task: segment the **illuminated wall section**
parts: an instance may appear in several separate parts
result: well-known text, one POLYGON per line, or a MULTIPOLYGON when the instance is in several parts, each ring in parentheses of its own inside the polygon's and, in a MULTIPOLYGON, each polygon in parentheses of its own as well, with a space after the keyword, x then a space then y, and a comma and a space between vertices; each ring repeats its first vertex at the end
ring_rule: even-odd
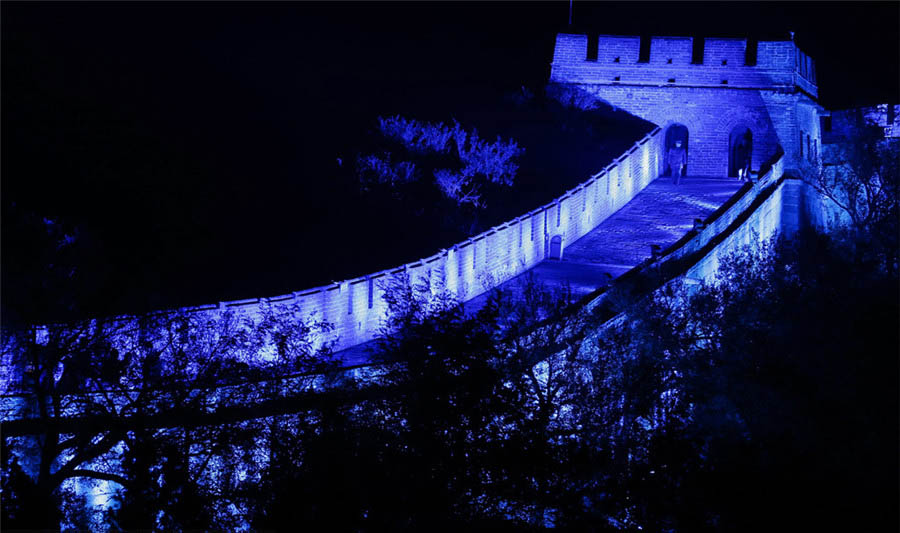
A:
POLYGON ((656 129, 636 144, 618 159, 585 182, 544 206, 429 257, 395 268, 299 292, 267 299, 250 299, 192 309, 200 312, 220 308, 239 309, 252 314, 263 303, 298 306, 300 317, 327 321, 335 327, 329 337, 316 339, 317 346, 326 341, 334 341, 337 351, 374 339, 383 325, 388 310, 383 298, 385 285, 398 276, 406 274, 414 285, 425 281, 431 294, 446 290, 460 301, 467 301, 532 268, 547 257, 551 238, 560 236, 563 248, 589 232, 628 202, 657 176, 662 130, 656 129))
MULTIPOLYGON (((551 70, 551 82, 574 86, 592 94, 613 106, 655 123, 665 131, 675 123, 688 129, 688 174, 721 177, 728 175, 730 134, 735 130, 750 129, 753 139, 751 168, 755 169, 775 154, 779 145, 783 147, 789 167, 793 167, 811 152, 816 152, 822 147, 818 116, 823 110, 818 105, 814 62, 791 41, 763 41, 757 43, 754 63, 753 45, 742 39, 704 39, 702 46, 694 47, 693 37, 651 37, 648 57, 640 57, 641 38, 633 36, 598 36, 596 59, 588 59, 588 40, 586 35, 558 34, 551 70)), ((656 166, 661 170, 662 160, 656 166)))

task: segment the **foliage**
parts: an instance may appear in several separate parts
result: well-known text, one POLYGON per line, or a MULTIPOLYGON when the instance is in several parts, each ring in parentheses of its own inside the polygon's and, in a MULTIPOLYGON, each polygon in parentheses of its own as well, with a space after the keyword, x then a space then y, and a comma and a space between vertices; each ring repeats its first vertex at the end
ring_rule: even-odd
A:
MULTIPOLYGON (((823 146, 822 165, 817 167, 809 165, 804 168, 804 180, 842 212, 849 221, 851 229, 856 233, 857 237, 866 236, 882 239, 891 239, 896 245, 897 221, 900 214, 897 209, 900 192, 900 139, 884 137, 884 129, 859 117, 859 124, 851 130, 845 139, 823 146)), ((892 242, 883 242, 882 246, 889 246, 892 242)))
MULTIPOLYGON (((877 530, 896 520, 896 514, 885 510, 896 484, 894 479, 896 439, 893 417, 896 413, 896 322, 900 315, 896 299, 897 279, 851 246, 820 235, 806 235, 794 241, 782 241, 737 254, 724 264, 718 283, 703 286, 693 294, 661 293, 629 315, 613 342, 639 366, 630 383, 642 385, 633 397, 644 403, 657 398, 680 405, 676 425, 651 438, 633 468, 642 473, 636 512, 644 529, 757 531, 761 529, 877 530), (863 486, 880 486, 887 494, 859 493, 863 486)), ((633 414, 646 417, 653 411, 646 407, 633 414)))
MULTIPOLYGON (((797 239, 745 250, 724 261, 718 281, 692 289, 671 285, 626 306, 623 314, 608 322, 571 307, 572 296, 537 285, 532 278, 514 291, 494 292, 478 310, 468 310, 439 290, 398 275, 388 287, 389 321, 372 355, 380 364, 363 373, 346 372, 332 378, 272 379, 293 359, 309 370, 316 360, 308 333, 276 318, 258 320, 247 330, 236 316, 229 328, 179 330, 181 316, 159 331, 165 343, 134 344, 133 355, 111 357, 102 343, 83 342, 67 352, 67 366, 57 380, 73 390, 115 390, 134 365, 115 361, 146 361, 127 383, 147 385, 120 408, 150 415, 123 428, 100 397, 71 407, 97 414, 107 424, 100 432, 74 431, 67 442, 115 444, 93 461, 73 466, 122 482, 107 520, 115 528, 294 530, 299 523, 313 530, 464 529, 534 530, 548 527, 600 531, 881 530, 896 524, 896 428, 897 278, 873 258, 883 255, 831 237, 801 234, 797 239), (241 354, 266 356, 244 368, 241 354), (159 350, 182 357, 147 358, 159 350), (163 391, 150 384, 172 385, 163 391)), ((4 446, 4 524, 25 524, 23 509, 40 506, 48 520, 80 521, 60 491, 39 494, 19 461, 21 446, 4 446)), ((58 452, 51 475, 73 462, 58 452)), ((45 355, 43 383, 57 385, 45 355)), ((31 348, 55 346, 54 333, 31 348)), ((77 401, 50 390, 66 402, 77 401)))
POLYGON ((442 123, 429 123, 397 116, 378 118, 378 131, 386 139, 399 145, 400 151, 360 155, 357 159, 357 171, 364 188, 375 184, 386 185, 393 188, 420 179, 423 173, 431 173, 434 183, 445 196, 460 205, 468 204, 480 208, 486 207, 482 191, 487 184, 508 187, 513 185, 518 167, 516 160, 524 151, 513 141, 504 141, 499 137, 492 143, 480 138, 476 131, 468 132, 455 120, 449 126, 442 123), (425 167, 423 171, 418 170, 420 166, 425 167))
POLYGON ((135 518, 142 527, 191 527, 191 521, 214 515, 214 500, 195 467, 193 448, 201 444, 207 458, 224 449, 241 432, 225 424, 213 430, 189 430, 193 420, 233 407, 242 407, 260 397, 272 399, 310 387, 310 378, 297 377, 273 390, 270 383, 289 375, 329 370, 328 345, 318 348, 313 339, 328 326, 301 319, 297 309, 264 305, 256 314, 222 311, 163 313, 129 319, 83 321, 4 332, 3 359, 3 387, 6 395, 4 447, 17 450, 7 454, 5 467, 16 473, 16 464, 26 462, 28 477, 17 476, 18 485, 6 495, 16 513, 5 515, 4 523, 53 528, 59 524, 55 510, 67 501, 78 500, 80 489, 69 480, 113 482, 125 491, 124 523, 128 523, 135 508, 151 514, 135 518), (185 499, 192 487, 201 500, 189 504, 185 499), (155 484, 154 470, 161 480, 152 490, 146 483, 155 484))
POLYGON ((378 183, 395 188, 414 181, 418 179, 415 163, 404 161, 393 163, 389 160, 389 154, 377 155, 372 154, 358 157, 357 167, 362 183, 378 183))

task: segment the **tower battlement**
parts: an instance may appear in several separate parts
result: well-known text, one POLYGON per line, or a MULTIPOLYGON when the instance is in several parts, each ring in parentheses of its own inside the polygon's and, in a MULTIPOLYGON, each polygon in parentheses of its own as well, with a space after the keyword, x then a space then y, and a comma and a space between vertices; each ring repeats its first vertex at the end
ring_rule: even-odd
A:
POLYGON ((557 35, 549 81, 577 87, 607 103, 656 124, 666 132, 664 144, 667 148, 679 138, 688 149, 688 172, 696 175, 735 176, 748 163, 753 170, 781 149, 790 168, 817 159, 821 142, 819 118, 823 111, 817 103, 816 69, 814 61, 791 40, 761 41, 727 38, 653 37, 569 34, 557 35))
POLYGON ((754 41, 745 39, 676 37, 657 36, 653 37, 569 34, 558 34, 551 69, 551 81, 598 85, 709 87, 765 89, 781 92, 794 92, 800 90, 816 99, 817 93, 815 62, 792 41, 754 41))

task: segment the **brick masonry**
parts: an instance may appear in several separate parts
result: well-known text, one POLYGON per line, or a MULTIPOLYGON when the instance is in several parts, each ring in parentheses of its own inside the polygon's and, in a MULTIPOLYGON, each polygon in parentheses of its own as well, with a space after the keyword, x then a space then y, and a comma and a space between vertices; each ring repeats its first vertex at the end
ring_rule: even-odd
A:
POLYGON ((745 65, 747 41, 742 39, 704 39, 702 63, 695 63, 693 39, 689 37, 654 37, 650 39, 648 61, 640 62, 641 38, 633 36, 598 36, 596 60, 588 59, 588 35, 558 34, 551 67, 551 82, 573 86, 590 93, 613 106, 655 123, 665 131, 676 123, 688 129, 688 172, 695 175, 724 176, 728 173, 729 140, 731 133, 749 127, 753 140, 751 168, 757 169, 775 154, 779 146, 784 150, 788 167, 793 168, 803 159, 815 158, 821 149, 820 115, 824 111, 816 102, 815 63, 791 41, 764 41, 757 43, 756 65, 745 65))
MULTIPOLYGON (((693 46, 690 38, 652 38, 648 62, 640 64, 640 38, 632 37, 600 36, 596 61, 587 61, 587 36, 562 34, 557 38, 550 81, 576 86, 660 126, 605 168, 577 187, 544 206, 431 256, 399 267, 282 296, 220 303, 187 310, 199 312, 232 309, 253 314, 264 304, 295 306, 302 317, 313 317, 333 325, 334 331, 316 342, 333 341, 336 351, 360 345, 377 337, 387 313, 383 287, 394 276, 405 275, 431 292, 447 291, 464 303, 540 264, 553 252, 559 254, 621 209, 653 181, 663 169, 665 130, 675 123, 686 126, 689 133, 688 167, 690 175, 725 176, 727 170, 730 132, 738 128, 749 128, 753 135, 752 168, 756 169, 782 146, 786 154, 778 161, 778 174, 787 162, 819 153, 808 147, 821 144, 813 62, 790 42, 759 42, 757 66, 743 66, 746 43, 740 40, 707 39, 703 65, 692 64, 693 46)), ((761 219, 767 234, 783 225, 781 190, 761 219)), ((810 203, 802 191, 793 189, 785 195, 793 217, 800 203, 810 203)), ((618 260, 620 269, 630 267, 630 261, 618 260)), ((794 227, 800 221, 792 219, 788 225, 794 227)))
POLYGON ((317 339, 317 343, 333 341, 335 350, 342 350, 373 340, 380 331, 388 312, 383 290, 393 277, 405 275, 416 285, 425 285, 433 293, 448 292, 463 303, 532 268, 549 256, 552 240, 558 239, 560 251, 586 234, 623 207, 656 178, 661 156, 662 131, 657 128, 634 145, 624 154, 583 183, 544 206, 429 257, 391 269, 287 295, 229 302, 197 308, 199 312, 219 308, 254 313, 265 303, 297 306, 300 315, 329 323, 334 329, 328 336, 317 339))

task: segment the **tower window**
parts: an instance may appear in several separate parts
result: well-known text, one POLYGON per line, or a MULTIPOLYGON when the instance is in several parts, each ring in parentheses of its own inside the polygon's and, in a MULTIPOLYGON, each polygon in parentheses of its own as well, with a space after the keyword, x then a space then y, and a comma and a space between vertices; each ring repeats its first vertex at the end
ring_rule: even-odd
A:
POLYGON ((613 61, 615 63, 619 63, 620 61, 620 57, 615 57, 613 61))

